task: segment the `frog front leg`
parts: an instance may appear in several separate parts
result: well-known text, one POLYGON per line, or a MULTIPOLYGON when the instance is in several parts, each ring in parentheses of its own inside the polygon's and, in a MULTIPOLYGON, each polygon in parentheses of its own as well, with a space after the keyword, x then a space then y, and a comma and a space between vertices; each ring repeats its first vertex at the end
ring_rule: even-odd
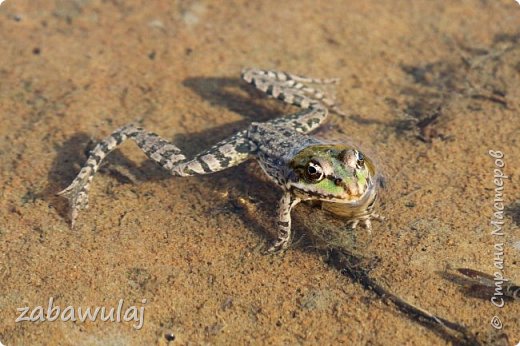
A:
POLYGON ((279 203, 278 216, 277 227, 278 233, 276 241, 269 247, 268 252, 272 252, 270 253, 286 250, 290 243, 292 237, 291 226, 291 211, 293 207, 299 203, 301 199, 296 197, 291 193, 287 191, 282 197, 279 203))

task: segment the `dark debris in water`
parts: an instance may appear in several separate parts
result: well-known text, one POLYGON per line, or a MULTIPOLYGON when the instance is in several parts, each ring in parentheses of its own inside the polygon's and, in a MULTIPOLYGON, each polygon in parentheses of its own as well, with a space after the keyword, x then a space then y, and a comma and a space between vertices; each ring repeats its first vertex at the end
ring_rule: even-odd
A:
POLYGON ((434 315, 427 311, 411 304, 390 292, 390 291, 371 277, 370 272, 365 266, 366 260, 340 248, 331 248, 328 252, 328 263, 343 274, 362 286, 366 289, 371 291, 384 301, 392 304, 400 311, 413 321, 421 324, 428 328, 447 341, 455 345, 480 345, 481 343, 474 334, 469 331, 465 326, 450 321, 438 316, 434 315))
POLYGON ((402 71, 410 77, 410 82, 401 88, 401 93, 404 97, 404 102, 389 106, 399 109, 406 117, 394 124, 398 132, 415 134, 415 138, 429 143, 435 138, 446 140, 451 136, 442 133, 442 123, 449 120, 447 115, 451 115, 449 108, 455 100, 463 100, 467 108, 473 110, 480 109, 479 102, 490 102, 505 108, 511 108, 508 90, 514 86, 514 71, 520 71, 520 34, 502 34, 496 36, 490 47, 469 47, 459 44, 453 49, 459 53, 455 58, 430 63, 413 65, 401 65, 402 71))
POLYGON ((510 216, 511 217, 513 222, 516 226, 520 226, 520 200, 517 200, 511 204, 506 207, 506 215, 510 216))
POLYGON ((463 292, 468 296, 489 300, 497 291, 504 299, 520 301, 520 285, 509 281, 496 280, 494 276, 480 271, 468 268, 458 268, 455 270, 448 269, 441 274, 444 278, 457 284, 463 288, 463 292))

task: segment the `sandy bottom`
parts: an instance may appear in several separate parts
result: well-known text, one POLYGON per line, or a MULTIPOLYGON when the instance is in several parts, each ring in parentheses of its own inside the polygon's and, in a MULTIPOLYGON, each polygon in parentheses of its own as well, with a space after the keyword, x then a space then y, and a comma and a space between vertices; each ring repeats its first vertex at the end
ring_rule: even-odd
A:
POLYGON ((371 261, 371 278, 409 302, 468 329, 481 344, 515 344, 520 341, 520 302, 507 301, 502 309, 449 279, 446 269, 463 267, 495 274, 494 256, 504 261, 502 274, 519 283, 520 239, 520 145, 520 6, 514 1, 341 1, 119 1, 59 0, 42 2, 9 0, 0 6, 0 339, 3 344, 123 345, 130 344, 301 344, 440 345, 457 341, 418 323, 338 271, 316 247, 324 234, 371 261), (354 143, 375 159, 386 185, 377 209, 387 221, 375 224, 372 233, 346 231, 343 223, 316 209, 302 205, 295 209, 296 245, 283 256, 263 256, 261 249, 274 236, 275 207, 280 194, 252 162, 212 176, 172 179, 129 142, 112 154, 91 188, 91 208, 80 215, 77 229, 69 229, 67 203, 54 195, 73 180, 93 143, 127 122, 141 121, 144 127, 174 141, 192 155, 253 122, 290 113, 296 109, 251 93, 239 79, 239 70, 247 66, 284 70, 304 75, 342 78, 336 94, 348 116, 333 115, 318 135, 354 143), (15 321, 24 305, 39 320, 38 305, 47 313, 51 296, 55 307, 117 307, 122 298, 122 313, 144 311, 144 325, 138 330, 135 321, 15 321), (490 149, 504 152, 505 171, 503 236, 492 235, 495 160, 487 154, 490 149), (503 322, 501 331, 490 326, 493 315, 503 322))

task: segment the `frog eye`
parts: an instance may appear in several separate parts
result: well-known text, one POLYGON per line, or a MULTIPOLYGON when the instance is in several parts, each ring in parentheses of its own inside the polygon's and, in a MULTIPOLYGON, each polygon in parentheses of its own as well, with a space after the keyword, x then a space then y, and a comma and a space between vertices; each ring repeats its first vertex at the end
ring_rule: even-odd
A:
POLYGON ((356 152, 356 156, 357 160, 356 163, 357 168, 360 169, 364 166, 365 161, 365 157, 364 156, 361 152, 357 151, 356 152))
POLYGON ((307 177, 312 181, 319 181, 323 178, 324 174, 322 169, 320 165, 314 162, 310 162, 307 167, 307 177))

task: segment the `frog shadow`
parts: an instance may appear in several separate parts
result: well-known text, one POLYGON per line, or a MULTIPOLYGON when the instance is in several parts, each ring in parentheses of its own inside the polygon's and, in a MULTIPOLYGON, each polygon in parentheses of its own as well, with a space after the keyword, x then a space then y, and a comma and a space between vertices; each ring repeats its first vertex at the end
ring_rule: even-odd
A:
POLYGON ((285 105, 271 98, 266 97, 265 93, 263 93, 239 78, 224 78, 194 77, 183 80, 183 85, 201 96, 202 100, 208 102, 212 105, 223 108, 241 115, 249 122, 256 121, 263 122, 271 119, 275 117, 277 113, 282 113, 282 110, 285 105))

